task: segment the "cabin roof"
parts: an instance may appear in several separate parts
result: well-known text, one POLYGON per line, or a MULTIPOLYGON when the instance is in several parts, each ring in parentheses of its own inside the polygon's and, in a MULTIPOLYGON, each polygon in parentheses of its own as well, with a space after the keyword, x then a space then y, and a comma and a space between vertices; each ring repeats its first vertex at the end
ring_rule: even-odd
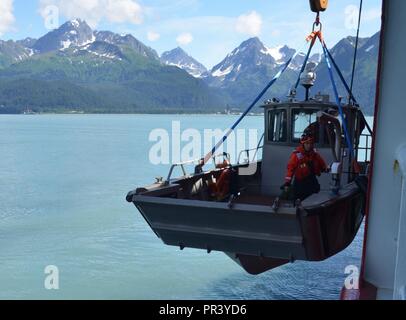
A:
POLYGON ((337 104, 330 102, 322 102, 315 100, 311 100, 307 101, 291 101, 273 102, 267 103, 261 106, 261 108, 267 109, 276 108, 321 108, 319 109, 328 108, 337 108, 337 104))
MULTIPOLYGON (((260 107, 266 110, 274 108, 307 108, 311 109, 312 108, 325 109, 334 108, 338 108, 337 104, 336 104, 332 102, 323 102, 315 100, 311 100, 307 101, 292 101, 272 102, 264 104, 260 107)), ((358 109, 358 107, 357 106, 349 105, 342 105, 343 110, 344 109, 358 109)))

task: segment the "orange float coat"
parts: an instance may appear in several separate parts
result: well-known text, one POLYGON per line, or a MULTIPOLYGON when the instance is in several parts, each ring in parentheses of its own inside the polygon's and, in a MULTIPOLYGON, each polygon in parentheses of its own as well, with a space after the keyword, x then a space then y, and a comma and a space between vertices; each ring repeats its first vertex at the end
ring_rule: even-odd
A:
POLYGON ((304 150, 303 146, 299 146, 292 154, 289 160, 285 182, 290 184, 294 176, 297 181, 300 181, 308 177, 312 174, 320 176, 322 172, 326 172, 327 166, 325 162, 318 152, 314 150, 307 152, 304 150))

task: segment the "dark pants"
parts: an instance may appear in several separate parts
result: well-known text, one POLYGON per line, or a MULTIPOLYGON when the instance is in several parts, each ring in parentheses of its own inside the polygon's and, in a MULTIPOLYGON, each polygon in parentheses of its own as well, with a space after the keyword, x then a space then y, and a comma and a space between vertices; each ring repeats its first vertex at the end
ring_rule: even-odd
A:
POLYGON ((293 192, 294 200, 300 199, 302 201, 312 195, 320 192, 320 185, 315 175, 311 175, 306 178, 299 180, 295 179, 294 183, 293 184, 293 192))

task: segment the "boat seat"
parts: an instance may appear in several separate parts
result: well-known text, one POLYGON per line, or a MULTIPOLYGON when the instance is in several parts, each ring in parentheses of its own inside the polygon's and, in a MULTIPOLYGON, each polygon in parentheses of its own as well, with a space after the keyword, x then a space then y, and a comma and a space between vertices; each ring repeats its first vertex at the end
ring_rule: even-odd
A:
POLYGON ((183 191, 179 194, 179 198, 187 199, 196 200, 208 201, 210 199, 209 188, 209 183, 215 175, 215 173, 212 172, 208 173, 203 173, 194 175, 187 178, 183 180, 181 184, 181 190, 183 191))

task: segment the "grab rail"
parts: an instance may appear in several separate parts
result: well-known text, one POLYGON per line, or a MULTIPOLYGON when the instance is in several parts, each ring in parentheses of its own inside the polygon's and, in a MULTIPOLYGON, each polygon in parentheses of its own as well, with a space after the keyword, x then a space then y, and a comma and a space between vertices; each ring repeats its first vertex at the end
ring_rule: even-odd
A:
MULTIPOLYGON (((177 167, 181 167, 183 175, 185 178, 187 175, 187 171, 186 173, 185 165, 197 163, 203 159, 200 158, 198 159, 197 159, 181 162, 173 164, 172 165, 169 171, 165 184, 167 184, 169 183, 174 170, 177 167)), ((217 158, 221 156, 225 157, 227 160, 229 164, 230 162, 231 157, 229 153, 224 152, 219 154, 214 155, 210 158, 212 158, 215 165, 216 161, 216 157, 217 158)))
POLYGON ((256 148, 252 149, 248 149, 241 151, 238 157, 237 162, 238 164, 242 164, 240 162, 240 160, 242 153, 246 153, 247 155, 248 161, 247 161, 243 164, 249 164, 251 163, 250 159, 249 154, 250 151, 254 151, 255 149, 255 153, 253 157, 252 162, 253 162, 259 150, 263 149, 263 143, 265 136, 265 132, 264 132, 261 137, 261 138, 258 143, 256 148), (262 147, 261 145, 262 143, 262 147))
POLYGON ((237 161, 238 164, 249 164, 252 162, 254 162, 254 160, 259 150, 261 150, 265 147, 261 146, 259 147, 250 149, 242 150, 239 154, 237 161), (247 157, 246 161, 243 163, 240 162, 242 154, 243 154, 245 153, 247 157), (250 159, 250 153, 251 151, 255 151, 254 155, 252 159, 251 161, 250 159))

